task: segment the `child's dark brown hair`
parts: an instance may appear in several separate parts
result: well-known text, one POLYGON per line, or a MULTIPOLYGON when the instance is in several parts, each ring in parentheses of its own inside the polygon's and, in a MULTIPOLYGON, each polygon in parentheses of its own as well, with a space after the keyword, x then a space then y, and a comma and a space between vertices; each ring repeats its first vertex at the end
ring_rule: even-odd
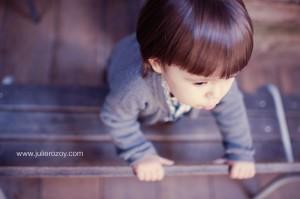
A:
POLYGON ((144 63, 143 75, 146 76, 148 72, 152 69, 148 61, 149 58, 157 58, 164 67, 173 64, 188 72, 196 75, 209 76, 217 72, 220 78, 228 78, 242 70, 247 64, 250 58, 253 47, 253 29, 251 21, 244 4, 241 0, 149 0, 142 9, 139 18, 136 33, 144 63))

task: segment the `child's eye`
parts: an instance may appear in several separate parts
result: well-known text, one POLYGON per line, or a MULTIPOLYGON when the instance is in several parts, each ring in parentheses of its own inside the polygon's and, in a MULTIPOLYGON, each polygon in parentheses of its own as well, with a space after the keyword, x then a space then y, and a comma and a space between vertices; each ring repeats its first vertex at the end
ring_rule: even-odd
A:
POLYGON ((206 84, 208 82, 197 82, 193 84, 196 85, 198 86, 206 84))

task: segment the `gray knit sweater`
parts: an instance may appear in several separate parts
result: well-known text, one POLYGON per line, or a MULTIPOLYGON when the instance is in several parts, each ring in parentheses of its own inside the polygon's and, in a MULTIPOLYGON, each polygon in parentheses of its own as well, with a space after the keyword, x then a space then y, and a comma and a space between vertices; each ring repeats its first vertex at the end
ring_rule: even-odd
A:
MULTIPOLYGON (((107 74, 109 87, 109 92, 100 110, 100 118, 106 127, 106 131, 110 134, 115 145, 118 155, 131 164, 140 159, 146 154, 157 154, 157 153, 152 143, 146 140, 140 128, 140 123, 153 124, 163 121, 169 114, 169 110, 161 83, 162 80, 160 75, 152 72, 145 78, 141 77, 142 58, 140 52, 138 43, 134 34, 123 38, 113 50, 107 70, 107 74)), ((224 97, 218 105, 211 111, 216 120, 223 138, 225 153, 224 157, 230 160, 235 160, 254 161, 254 150, 248 120, 242 95, 237 86, 236 82, 234 82, 228 93, 224 97)))

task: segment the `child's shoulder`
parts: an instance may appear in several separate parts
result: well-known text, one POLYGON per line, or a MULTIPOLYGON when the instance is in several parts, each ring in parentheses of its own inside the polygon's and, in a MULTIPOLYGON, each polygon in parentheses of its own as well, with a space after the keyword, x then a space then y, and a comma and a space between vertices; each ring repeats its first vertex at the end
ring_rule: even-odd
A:
POLYGON ((135 78, 128 81, 120 81, 115 83, 114 86, 111 86, 110 89, 108 96, 109 100, 114 102, 114 104, 126 104, 129 106, 133 104, 135 104, 140 107, 141 106, 146 103, 150 103, 151 100, 152 102, 153 97, 148 85, 143 80, 136 78, 135 78))
POLYGON ((117 77, 118 78, 122 77, 122 79, 127 77, 128 75, 131 79, 133 76, 137 76, 141 75, 142 63, 143 65, 141 54, 139 49, 139 45, 134 34, 127 36, 118 42, 112 51, 107 67, 108 77, 109 80, 117 77))
POLYGON ((118 42, 117 43, 114 47, 111 53, 109 63, 108 69, 113 69, 118 66, 122 66, 130 64, 142 64, 142 58, 140 52, 139 45, 137 41, 135 33, 125 37, 118 42))
POLYGON ((142 96, 146 96, 151 94, 149 86, 146 80, 142 76, 141 69, 142 71, 142 58, 139 50, 139 46, 134 33, 131 35, 127 36, 118 42, 112 52, 109 63, 107 67, 108 77, 108 82, 110 90, 115 94, 121 96, 134 95, 142 97, 142 96))

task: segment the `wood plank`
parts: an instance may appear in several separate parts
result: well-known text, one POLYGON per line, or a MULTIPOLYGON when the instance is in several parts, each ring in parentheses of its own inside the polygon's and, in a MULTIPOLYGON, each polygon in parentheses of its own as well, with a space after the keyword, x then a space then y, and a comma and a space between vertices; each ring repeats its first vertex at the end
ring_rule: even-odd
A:
POLYGON ((299 117, 295 117, 289 116, 287 118, 288 128, 289 126, 289 131, 292 136, 291 136, 293 140, 293 135, 296 135, 300 133, 300 115, 299 117))
MULTIPOLYGON (((283 89, 284 93, 288 95, 299 94, 300 92, 300 85, 295 82, 298 82, 300 74, 300 69, 298 61, 297 63, 290 63, 283 67, 282 67, 280 72, 281 74, 281 86, 283 89)), ((299 53, 290 52, 293 53, 294 53, 295 58, 300 56, 299 50, 300 52, 300 47, 299 47, 298 52, 299 53)), ((300 42, 299 41, 299 45, 297 45, 300 46, 300 42)))
POLYGON ((292 147, 294 155, 294 156, 297 160, 300 156, 300 142, 298 141, 294 141, 292 137, 292 147))
POLYGON ((113 1, 101 0, 100 12, 99 12, 101 16, 99 17, 100 21, 100 27, 98 31, 97 45, 96 49, 97 55, 97 66, 100 74, 99 79, 101 79, 101 85, 106 83, 104 81, 105 79, 105 69, 108 63, 109 58, 112 50, 118 40, 119 40, 123 37, 135 31, 136 23, 139 10, 142 2, 138 0, 118 1, 118 0, 113 1))
MULTIPOLYGON (((5 18, 5 14, 7 13, 7 5, 6 7, 7 2, 2 0, 0 2, 0 68, 4 68, 5 59, 5 55, 4 42, 5 38, 4 40, 4 33, 3 26, 5 18)), ((2 70, 1 69, 0 76, 1 77, 2 77, 1 72, 2 74, 2 70)))
MULTIPOLYGON (((89 141, 110 141, 105 131, 104 132, 105 127, 99 118, 97 113, 65 113, 23 112, 6 112, 2 111, 0 114, 0 138, 3 140, 20 140, 24 139, 29 140, 53 140, 78 141, 82 140, 89 141)), ((221 135, 213 117, 211 116, 203 116, 193 120, 187 117, 182 118, 174 123, 157 124, 149 126, 147 125, 142 125, 142 131, 151 139, 155 141, 196 141, 200 142, 207 141, 221 141, 221 135), (186 126, 190 126, 187 131, 186 126)), ((261 118, 258 114, 248 118, 252 128, 252 133, 254 141, 272 141, 279 140, 280 136, 276 119, 272 118, 261 118)), ((295 140, 299 140, 300 138, 297 134, 291 134, 295 140)))
POLYGON ((100 103, 101 105, 108 91, 103 87, 93 87, 65 86, 58 87, 54 86, 47 86, 13 85, 11 86, 0 86, 0 104, 4 106, 11 105, 24 105, 47 106, 65 107, 72 106, 76 106, 85 107, 92 106, 99 109, 100 103))
POLYGON ((1 30, 1 35, 3 33, 2 26, 3 28, 4 17, 6 9, 6 2, 3 0, 1 0, 0 3, 0 27, 2 31, 1 30))
MULTIPOLYGON (((273 83, 279 87, 284 91, 288 89, 286 85, 284 86, 282 82, 282 76, 286 76, 284 72, 288 66, 299 67, 298 60, 300 49, 299 27, 300 8, 294 4, 289 4, 281 2, 274 2, 270 3, 267 1, 248 0, 246 3, 249 13, 253 20, 254 28, 255 32, 254 37, 254 48, 252 57, 246 69, 242 72, 241 77, 242 86, 244 90, 253 92, 256 88, 266 83, 273 83)), ((299 78, 300 73, 296 72, 294 75, 299 78)))
MULTIPOLYGON (((96 165, 126 165, 126 162, 117 156, 115 149, 112 143, 88 142, 50 142, 30 142, 25 140, 24 142, 1 142, 1 153, 0 166, 73 166, 96 165), (56 156, 46 155, 45 152, 62 152, 66 153, 73 152, 81 152, 76 156, 72 156, 61 154, 57 154, 56 156), (36 157, 28 153, 35 153, 37 152, 40 154, 36 157), (27 156, 20 154, 20 152, 27 153, 27 156)), ((224 150, 221 142, 217 143, 207 142, 199 143, 195 142, 191 143, 187 142, 171 142, 167 143, 161 142, 153 142, 154 145, 160 155, 167 158, 174 160, 176 164, 186 164, 190 165, 197 164, 207 164, 212 163, 213 160, 220 158, 223 154, 224 150)), ((259 143, 254 143, 254 145, 256 152, 255 158, 257 162, 286 162, 282 145, 280 142, 261 142, 259 143)), ((298 162, 300 156, 295 156, 298 162)))
POLYGON ((11 178, 1 177, 0 182, 0 186, 4 193, 7 199, 13 198, 32 199, 40 199, 40 179, 38 178, 11 178))
POLYGON ((280 197, 284 199, 284 198, 295 199, 299 198, 300 190, 299 191, 300 183, 298 182, 293 182, 295 183, 290 183, 282 187, 278 190, 280 193, 280 197))
POLYGON ((60 1, 59 10, 59 18, 57 22, 57 37, 55 53, 51 77, 53 81, 52 84, 59 85, 99 85, 100 83, 101 72, 97 63, 97 45, 99 34, 101 27, 99 21, 101 16, 99 10, 101 6, 101 1, 95 0, 68 0, 64 1, 60 1))
POLYGON ((8 77, 16 83, 49 84, 49 75, 51 66, 52 52, 52 45, 55 38, 55 34, 54 30, 55 24, 55 1, 39 1, 36 3, 40 4, 41 2, 45 3, 47 10, 43 15, 43 19, 39 24, 34 24, 28 16, 26 12, 27 8, 25 3, 19 2, 16 3, 9 1, 9 12, 7 12, 3 26, 4 41, 3 44, 5 51, 5 60, 3 64, 3 67, 0 78, 8 77))
POLYGON ((120 198, 124 199, 141 198, 149 199, 158 198, 157 191, 158 185, 159 187, 159 182, 144 182, 140 181, 136 178, 129 178, 125 177, 127 178, 109 178, 104 180, 103 194, 103 198, 112 199, 120 198))
POLYGON ((110 35, 111 38, 114 44, 122 38, 127 35, 131 33, 132 29, 132 24, 134 23, 133 18, 134 15, 137 15, 138 9, 136 9, 137 4, 135 0, 130 0, 129 2, 125 1, 113 0, 107 1, 103 0, 103 4, 105 8, 106 9, 101 11, 105 13, 105 18, 103 26, 104 29, 106 34, 110 35), (117 12, 119 17, 116 20, 116 14, 117 12), (136 12, 134 13, 130 13, 131 10, 131 12, 136 12), (130 32, 130 28, 131 26, 131 30, 130 32))
MULTIPOLYGON (((125 166, 85 166, 69 167, 57 166, 53 167, 45 166, 34 166, 30 167, 12 166, 6 167, 2 166, 0 169, 0 176, 4 177, 94 177, 92 178, 104 177, 108 178, 113 177, 131 177, 135 176, 132 171, 131 167, 125 166)), ((227 165, 205 164, 200 164, 196 165, 181 165, 169 166, 165 167, 165 176, 191 176, 224 175, 228 175, 228 171, 229 169, 227 165)), ((256 163, 256 174, 265 174, 284 173, 291 174, 294 172, 300 172, 300 163, 256 163)))
MULTIPOLYGON (((101 105, 107 93, 107 89, 102 87, 57 87, 25 86, 0 86, 0 110, 23 111, 42 111, 46 112, 51 111, 59 111, 64 112, 68 111, 78 112, 86 110, 85 112, 89 111, 98 112, 101 105)), ((274 104, 270 95, 266 93, 268 91, 264 90, 260 90, 256 93, 251 95, 249 94, 244 94, 244 98, 246 107, 250 112, 253 110, 259 110, 261 114, 264 111, 271 111, 270 115, 274 115, 274 104)), ((292 102, 292 107, 300 98, 291 96, 286 98, 287 101, 292 101, 288 98, 294 98, 292 102)), ((300 113, 300 110, 292 108, 293 111, 298 110, 300 113)), ((200 111, 201 114, 206 111, 200 111)))
POLYGON ((211 185, 209 179, 211 178, 207 176, 179 176, 181 177, 173 176, 169 176, 159 183, 159 187, 157 189, 157 194, 158 196, 156 198, 180 199, 184 198, 193 199, 198 199, 201 195, 201 199, 210 199, 211 197, 211 185))
MULTIPOLYGON (((261 189, 267 185, 279 175, 277 174, 264 174, 262 175, 257 175, 257 176, 259 180, 259 185, 261 189)), ((275 191, 269 195, 270 196, 266 198, 268 199, 281 199, 280 192, 277 190, 275 191)))
POLYGON ((101 192, 103 184, 102 185, 103 180, 96 178, 44 178, 42 179, 41 180, 41 198, 46 199, 69 198, 76 199, 89 198, 91 199, 102 198, 102 194, 101 192))
POLYGON ((125 4, 127 12, 126 15, 128 17, 127 21, 128 21, 127 27, 128 29, 128 33, 131 33, 136 31, 137 22, 138 20, 138 16, 142 7, 144 4, 144 0, 129 0, 128 3, 125 4))
POLYGON ((241 185, 240 180, 233 180, 231 179, 227 176, 210 176, 211 183, 212 189, 212 195, 214 195, 210 198, 217 199, 229 199, 236 198, 243 199, 247 199, 250 197, 249 196, 241 185))
MULTIPOLYGON (((266 84, 272 83, 273 84, 277 86, 279 86, 278 70, 278 66, 277 68, 273 67, 269 67, 267 66, 271 64, 269 63, 261 63, 258 65, 253 61, 258 59, 259 58, 254 58, 249 62, 249 66, 242 71, 240 75, 241 88, 246 91, 249 92, 253 92, 258 88, 266 84), (255 80, 254 82, 254 78, 255 76, 255 80)), ((266 58, 264 59, 270 60, 270 58, 266 58)))
POLYGON ((125 165, 124 161, 117 157, 114 147, 111 143, 101 143, 101 144, 97 142, 93 143, 60 143, 48 141, 49 142, 31 142, 25 141, 24 143, 4 142, 1 143, 1 153, 0 166, 13 166, 11 165, 19 166, 23 165, 24 166, 72 166, 99 165, 125 165), (28 152, 26 156, 20 155, 19 151, 20 152, 28 152), (50 155, 49 152, 57 152, 57 154, 50 155), (38 156, 35 156, 35 153, 38 153, 38 156), (28 154, 32 152, 32 155, 28 154))
MULTIPOLYGON (((37 143, 33 142, 24 141, 24 143, 2 142, 1 146, 2 150, 1 156, 0 165, 5 166, 17 165, 30 166, 38 165, 43 166, 56 166, 63 165, 67 166, 86 165, 116 165, 121 164, 126 165, 125 161, 121 160, 116 154, 115 149, 112 143, 101 143, 97 142, 93 143, 89 142, 90 143, 72 143, 42 142, 37 143), (62 156, 49 156, 43 155, 36 158, 32 156, 22 157, 18 152, 37 152, 41 153, 43 152, 82 152, 84 156, 62 156)), ((153 143, 157 149, 159 154, 174 159, 177 164, 192 164, 210 162, 222 156, 223 149, 221 143, 178 143, 174 144, 162 143, 153 143), (194 150, 202 151, 203 155, 200 156, 197 154, 190 151, 194 150)))
MULTIPOLYGON (((1 95, 0 100, 0 105, 36 105, 77 106, 99 106, 104 99, 108 91, 106 87, 72 86, 47 86, 14 85, 10 86, 1 86, 0 91, 1 95)), ((253 93, 244 93, 244 98, 245 104, 248 109, 269 110, 274 110, 274 103, 272 98, 268 90, 264 86, 253 93)), ((300 99, 299 95, 292 95, 288 96, 283 96, 283 100, 288 109, 296 110, 300 109, 300 105, 296 105, 300 99)))

